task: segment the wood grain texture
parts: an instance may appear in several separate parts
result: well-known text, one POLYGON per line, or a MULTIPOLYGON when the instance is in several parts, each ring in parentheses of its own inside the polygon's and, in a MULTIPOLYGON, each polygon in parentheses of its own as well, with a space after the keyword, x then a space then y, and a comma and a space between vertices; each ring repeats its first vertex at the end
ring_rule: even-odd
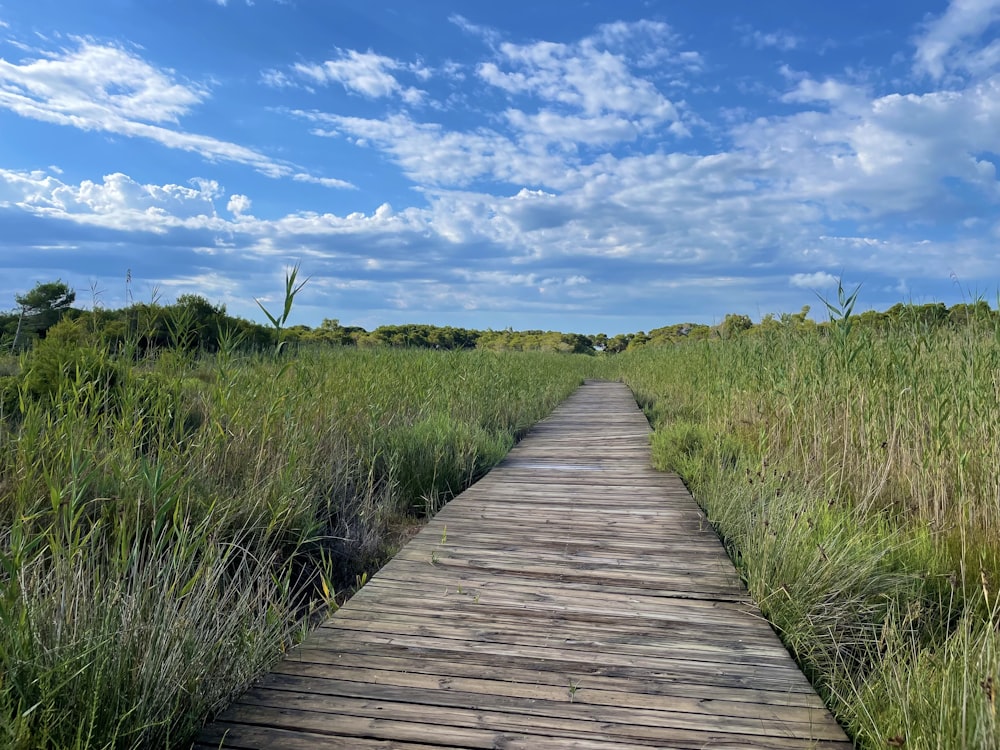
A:
POLYGON ((198 748, 343 748, 563 750, 666 748, 851 748, 849 742, 746 593, 722 545, 678 477, 651 469, 648 424, 625 385, 589 381, 539 425, 486 477, 451 502, 354 597, 201 734, 198 748))

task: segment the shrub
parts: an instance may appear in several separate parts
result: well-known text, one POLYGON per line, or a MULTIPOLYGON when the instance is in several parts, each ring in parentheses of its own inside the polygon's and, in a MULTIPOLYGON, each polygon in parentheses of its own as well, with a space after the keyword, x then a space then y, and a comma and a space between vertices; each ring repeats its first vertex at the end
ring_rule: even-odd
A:
POLYGON ((24 387, 29 396, 39 401, 54 402, 72 395, 78 398, 91 391, 106 405, 106 399, 111 398, 121 381, 121 367, 111 359, 107 351, 91 345, 78 343, 71 338, 57 336, 40 341, 28 356, 24 371, 24 387))

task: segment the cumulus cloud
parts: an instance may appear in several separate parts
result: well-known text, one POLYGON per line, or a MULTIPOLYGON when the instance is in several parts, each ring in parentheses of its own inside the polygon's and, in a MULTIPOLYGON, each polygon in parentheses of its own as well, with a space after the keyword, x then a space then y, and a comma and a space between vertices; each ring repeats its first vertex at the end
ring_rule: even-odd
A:
POLYGON ((96 129, 113 129, 112 123, 134 120, 159 123, 166 122, 176 123, 179 117, 207 97, 207 89, 197 85, 180 83, 173 79, 172 71, 156 69, 131 52, 119 46, 103 45, 81 38, 76 49, 47 53, 42 57, 20 65, 0 59, 0 103, 16 112, 30 116, 48 115, 51 121, 88 125, 96 129))
POLYGON ((251 208, 251 201, 246 195, 238 194, 234 194, 230 198, 226 209, 236 217, 238 217, 249 212, 251 208))
MULTIPOLYGON (((659 91, 652 81, 635 72, 657 55, 666 55, 689 66, 695 58, 678 51, 678 41, 669 26, 658 21, 604 24, 594 34, 575 43, 534 42, 529 44, 498 43, 490 59, 476 66, 479 80, 506 94, 517 104, 504 110, 505 127, 483 127, 462 131, 449 128, 442 122, 419 122, 410 114, 396 112, 380 119, 301 110, 293 113, 318 125, 312 132, 318 136, 351 138, 358 146, 373 146, 387 153, 414 182, 441 187, 465 187, 480 179, 490 179, 518 186, 540 186, 563 189, 579 183, 580 150, 606 148, 651 134, 685 137, 690 134, 680 107, 659 91)), ((349 80, 370 96, 385 96, 398 91, 398 82, 386 72, 403 64, 370 53, 366 56, 342 52, 341 67, 331 69, 330 64, 299 66, 299 72, 319 82, 335 78, 349 80), (369 75, 353 77, 360 62, 369 75)), ((484 36, 483 30, 458 16, 451 20, 470 33, 484 36)))
POLYGON ((954 201, 945 185, 948 180, 957 181, 992 203, 999 197, 995 161, 988 155, 1000 153, 1000 75, 960 89, 874 96, 859 87, 836 81, 801 81, 784 100, 806 104, 823 104, 822 111, 808 110, 788 116, 772 116, 733 127, 734 143, 749 153, 766 169, 775 188, 784 188, 788 197, 820 201, 829 217, 859 219, 891 216, 918 211, 928 220, 935 216, 966 220, 983 209, 979 201, 954 201))
POLYGON ((509 96, 518 106, 507 109, 506 117, 523 135, 559 147, 569 143, 603 145, 632 140, 667 123, 667 132, 681 138, 690 134, 680 107, 661 92, 650 78, 641 75, 638 71, 659 66, 695 72, 701 67, 701 58, 696 52, 680 50, 678 38, 666 23, 650 21, 612 23, 600 26, 594 34, 574 43, 539 41, 526 44, 497 42, 492 59, 479 63, 476 68, 479 79, 509 96))
POLYGON ((626 140, 633 140, 639 133, 639 128, 632 122, 626 118, 612 114, 607 114, 595 117, 583 118, 577 116, 560 114, 547 109, 542 109, 536 114, 527 114, 517 109, 507 109, 505 116, 512 127, 526 134, 536 134, 544 136, 545 140, 563 144, 608 145, 626 140))
POLYGON ((221 228, 222 223, 216 215, 215 202, 222 194, 216 181, 198 179, 192 180, 190 186, 143 184, 122 173, 107 174, 100 182, 85 180, 74 186, 43 172, 22 172, 0 169, 0 197, 35 215, 122 230, 164 233, 172 228, 187 227, 221 228))

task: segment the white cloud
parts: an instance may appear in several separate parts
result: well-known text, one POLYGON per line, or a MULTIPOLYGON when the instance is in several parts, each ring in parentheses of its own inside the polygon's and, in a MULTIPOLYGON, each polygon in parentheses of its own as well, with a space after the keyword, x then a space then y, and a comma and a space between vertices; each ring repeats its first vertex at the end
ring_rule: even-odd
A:
POLYGON ((819 201, 831 218, 876 218, 917 211, 927 220, 941 211, 977 211, 977 201, 955 201, 946 181, 958 180, 992 203, 1000 199, 1000 186, 996 179, 996 164, 987 155, 1000 153, 1000 75, 960 89, 919 94, 891 94, 873 98, 861 88, 833 80, 819 84, 805 79, 785 99, 802 103, 821 102, 828 111, 807 111, 788 116, 765 118, 733 127, 736 145, 752 155, 767 172, 773 185, 791 199, 819 201))
POLYGON ((805 289, 824 288, 836 285, 838 282, 838 278, 827 272, 819 271, 812 273, 797 273, 791 276, 789 281, 792 286, 805 289))
POLYGON ((236 299, 240 296, 242 284, 231 277, 215 271, 198 274, 185 274, 165 279, 159 282, 159 286, 170 289, 174 298, 183 294, 196 294, 212 300, 221 300, 226 301, 236 299))
POLYGON ((497 30, 483 25, 479 25, 472 22, 460 14, 452 14, 448 19, 450 23, 454 24, 463 31, 471 35, 482 39, 489 44, 494 45, 500 42, 501 35, 497 30))
POLYGON ((297 85, 288 74, 282 71, 274 69, 269 69, 261 72, 261 82, 268 86, 275 88, 287 88, 297 85))
POLYGON ((89 131, 98 131, 154 141, 166 147, 195 153, 209 161, 228 161, 246 165, 265 175, 275 178, 292 177, 296 170, 291 165, 271 158, 256 150, 206 135, 192 133, 172 127, 209 97, 209 91, 204 86, 179 82, 172 70, 155 67, 124 47, 76 38, 76 48, 37 53, 41 56, 19 64, 0 59, 0 106, 23 117, 89 131))
MULTIPOLYGON (((898 288, 900 277, 915 291, 933 275, 979 279, 1000 276, 1000 263, 988 242, 973 238, 995 226, 999 196, 996 153, 1000 153, 1000 75, 948 83, 947 91, 877 93, 845 76, 816 76, 787 70, 781 113, 717 126, 711 138, 672 153, 663 134, 695 117, 661 91, 665 71, 644 69, 655 53, 670 73, 697 69, 700 56, 687 60, 666 24, 608 24, 576 44, 497 42, 469 84, 509 103, 487 121, 474 106, 457 114, 442 108, 431 123, 399 109, 407 85, 424 75, 416 67, 371 53, 337 53, 338 66, 277 73, 271 85, 340 85, 372 101, 335 113, 293 111, 317 134, 381 152, 413 182, 417 202, 395 209, 376 195, 362 210, 303 211, 262 219, 264 194, 234 193, 208 180, 154 186, 118 173, 74 184, 57 173, 0 171, 0 206, 4 219, 30 213, 32 227, 52 232, 38 244, 58 246, 68 225, 113 247, 170 242, 220 279, 242 279, 229 293, 251 299, 245 268, 302 260, 339 310, 385 303, 407 313, 456 310, 567 311, 600 315, 619 308, 672 317, 675 304, 753 313, 762 298, 779 309, 799 309, 808 289, 826 289, 837 280, 825 270, 843 268, 873 291, 898 288), (347 116, 346 112, 369 112, 383 103, 390 115, 347 116)), ((195 136, 173 127, 204 105, 210 91, 140 59, 134 52, 115 47, 127 64, 146 65, 154 77, 146 103, 129 89, 60 67, 51 91, 40 69, 26 62, 0 69, 0 96, 20 95, 77 127, 139 135, 179 147, 195 136)), ((254 167, 294 181, 347 189, 354 186, 257 155, 254 167)), ((178 285, 202 278, 200 272, 166 270, 178 285)), ((219 160, 225 144, 200 143, 207 158, 219 160)), ((35 62, 68 61, 62 51, 35 62)), ((367 199, 361 192, 349 196, 352 207, 367 199)))
POLYGON ((251 200, 246 195, 238 194, 234 194, 230 198, 226 209, 236 217, 239 217, 249 212, 251 208, 251 200))
POLYGON ((479 178, 488 177, 509 183, 548 184, 558 181, 565 171, 565 165, 561 159, 541 151, 530 151, 503 134, 484 128, 469 132, 450 131, 437 123, 419 123, 402 114, 391 115, 383 120, 340 116, 321 113, 298 111, 294 113, 313 121, 333 126, 334 130, 314 130, 314 134, 329 136, 343 134, 374 144, 389 153, 413 181, 435 185, 464 186, 479 178))
POLYGON ((772 48, 787 52, 799 48, 804 41, 801 37, 786 31, 763 32, 755 29, 744 28, 740 30, 744 33, 743 40, 745 44, 760 49, 772 48))
POLYGON ((328 178, 320 177, 304 173, 297 173, 292 176, 295 181, 321 185, 322 186, 337 189, 356 189, 356 186, 349 182, 335 178, 328 178))
POLYGON ((587 118, 560 114, 547 109, 542 109, 536 114, 527 114, 517 109, 507 109, 505 116, 511 126, 522 133, 542 136, 545 141, 563 144, 602 144, 606 145, 635 139, 641 131, 637 125, 626 118, 613 114, 608 114, 587 118))
MULTIPOLYGON (((716 153, 651 153, 620 156, 590 148, 641 139, 646 117, 662 96, 654 87, 646 100, 633 65, 616 49, 602 48, 629 30, 612 25, 577 45, 540 42, 527 45, 500 44, 493 59, 479 66, 481 79, 512 96, 538 99, 537 109, 509 106, 500 125, 460 131, 395 113, 382 120, 310 112, 297 114, 325 127, 316 134, 344 138, 385 152, 421 188, 429 203, 418 220, 435 237, 459 247, 502 247, 518 270, 508 272, 528 286, 555 290, 581 286, 561 279, 601 277, 590 264, 649 265, 642 278, 664 274, 687 279, 697 267, 700 279, 730 279, 734 285, 763 275, 789 290, 824 286, 833 276, 800 268, 846 267, 876 276, 922 278, 942 271, 952 243, 915 244, 904 236, 889 241, 878 237, 879 221, 901 215, 928 222, 966 210, 979 217, 984 203, 955 201, 948 180, 960 180, 994 206, 1000 199, 993 154, 1000 152, 1000 77, 951 91, 876 96, 865 86, 834 76, 821 79, 785 69, 790 89, 780 98, 803 111, 744 121, 730 128, 731 143, 716 153), (598 60, 624 77, 620 92, 596 92, 573 78, 582 61, 598 60), (829 238, 828 222, 859 219, 873 224, 871 236, 844 241, 829 238), (555 275, 536 268, 563 261, 575 263, 580 272, 555 275), (497 187, 483 187, 487 180, 514 186, 507 197, 497 187)), ((973 262, 971 248, 952 259, 982 277, 989 269, 973 262)), ((600 73, 594 64, 580 73, 580 82, 600 73)), ((655 132, 680 123, 665 118, 655 132)), ((602 279, 601 294, 615 286, 602 279)))
POLYGON ((480 63, 476 68, 479 79, 506 93, 519 105, 507 109, 506 118, 521 133, 560 150, 565 150, 575 144, 605 145, 634 140, 643 134, 667 132, 679 137, 690 135, 688 125, 683 122, 681 108, 659 91, 651 79, 637 74, 635 70, 667 66, 693 72, 700 68, 701 60, 697 53, 679 51, 677 38, 666 24, 650 21, 618 22, 601 26, 594 34, 575 43, 534 42, 529 44, 501 43, 495 48, 494 59, 480 63))
POLYGON ((1000 40, 994 40, 984 48, 977 49, 970 43, 979 37, 1000 20, 1000 0, 952 0, 946 11, 939 17, 926 24, 924 31, 916 40, 915 67, 917 71, 926 73, 935 79, 941 79, 950 68, 955 68, 980 73, 995 69, 1000 60, 1000 40))
POLYGON ((78 49, 49 53, 38 59, 19 65, 0 59, 0 104, 19 112, 49 113, 55 121, 73 120, 79 125, 137 120, 158 123, 167 122, 176 123, 178 118, 207 97, 207 90, 197 85, 179 83, 172 78, 172 71, 157 69, 122 47, 98 44, 87 40, 78 40, 78 49))
MULTIPOLYGON (((345 50, 337 48, 338 57, 321 63, 296 63, 292 69, 298 76, 318 85, 327 85, 338 82, 346 89, 372 99, 398 96, 408 104, 417 104, 421 102, 426 92, 419 89, 402 85, 393 72, 406 71, 424 80, 431 74, 421 65, 405 63, 370 51, 345 50)), ((264 79, 272 85, 288 85, 288 78, 278 71, 267 71, 264 79)))
POLYGON ((500 48, 500 64, 491 62, 483 63, 478 67, 479 76, 488 83, 512 94, 532 94, 546 101, 569 106, 590 116, 611 112, 635 116, 653 123, 677 118, 675 106, 661 94, 650 81, 633 76, 624 57, 599 48, 588 40, 576 45, 542 42, 526 45, 503 43, 500 48))
POLYGON ((584 42, 591 41, 621 55, 642 69, 649 69, 665 67, 672 68, 691 73, 701 72, 704 67, 704 61, 700 53, 694 50, 684 50, 682 38, 666 23, 644 19, 638 21, 628 22, 619 21, 600 25, 595 34, 584 42))
POLYGON ((121 173, 107 174, 100 183, 85 179, 77 185, 71 185, 42 172, 22 172, 0 169, 0 197, 32 214, 114 229, 163 233, 172 228, 185 227, 221 228, 223 223, 216 215, 214 202, 222 196, 218 183, 208 180, 191 180, 191 186, 142 184, 121 173))
POLYGON ((798 82, 796 86, 781 97, 782 101, 792 103, 824 103, 837 106, 856 108, 866 106, 869 101, 869 96, 865 90, 854 84, 844 82, 829 78, 822 81, 817 81, 807 76, 796 76, 788 72, 787 75, 798 78, 798 82))
MULTIPOLYGON (((603 25, 593 35, 573 44, 539 42, 523 45, 500 43, 495 60, 482 63, 476 69, 481 80, 520 99, 542 100, 538 107, 510 107, 503 113, 512 134, 486 126, 466 131, 451 130, 440 123, 422 123, 405 114, 394 113, 381 120, 315 112, 293 112, 322 126, 311 131, 317 136, 347 136, 360 146, 374 146, 390 155, 414 182, 446 187, 464 187, 479 179, 491 179, 515 185, 563 188, 578 183, 579 148, 606 147, 652 134, 685 137, 690 133, 677 106, 663 95, 650 80, 635 74, 631 68, 654 52, 677 58, 675 36, 665 23, 644 21, 603 25)), ((299 72, 317 83, 341 78, 371 96, 387 96, 398 89, 398 83, 386 70, 400 68, 403 64, 375 54, 342 53, 341 67, 331 68, 331 63, 298 66, 299 72)), ((466 30, 479 34, 481 30, 459 17, 451 20, 466 30)), ((682 65, 690 66, 693 60, 687 55, 682 65)))

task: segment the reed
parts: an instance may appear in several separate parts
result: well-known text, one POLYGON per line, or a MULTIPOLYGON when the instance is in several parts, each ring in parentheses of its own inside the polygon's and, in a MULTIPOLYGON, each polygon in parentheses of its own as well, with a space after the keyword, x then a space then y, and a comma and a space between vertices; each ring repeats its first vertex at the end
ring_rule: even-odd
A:
POLYGON ((634 389, 656 427, 653 448, 657 465, 680 473, 719 530, 755 598, 848 730, 862 747, 948 748, 997 746, 995 695, 1000 675, 997 628, 1000 585, 1000 474, 1000 413, 996 375, 1000 370, 1000 330, 988 322, 936 329, 905 321, 883 332, 850 325, 850 308, 835 305, 831 334, 778 331, 627 353, 616 360, 622 377, 634 389))
POLYGON ((517 437, 578 385, 594 358, 539 354, 331 349, 240 355, 233 346, 212 355, 194 356, 179 348, 145 359, 117 357, 87 340, 87 332, 66 325, 21 358, 4 363, 0 453, 0 746, 18 749, 184 747, 202 722, 271 665, 305 630, 391 555, 401 534, 501 459, 517 437))

